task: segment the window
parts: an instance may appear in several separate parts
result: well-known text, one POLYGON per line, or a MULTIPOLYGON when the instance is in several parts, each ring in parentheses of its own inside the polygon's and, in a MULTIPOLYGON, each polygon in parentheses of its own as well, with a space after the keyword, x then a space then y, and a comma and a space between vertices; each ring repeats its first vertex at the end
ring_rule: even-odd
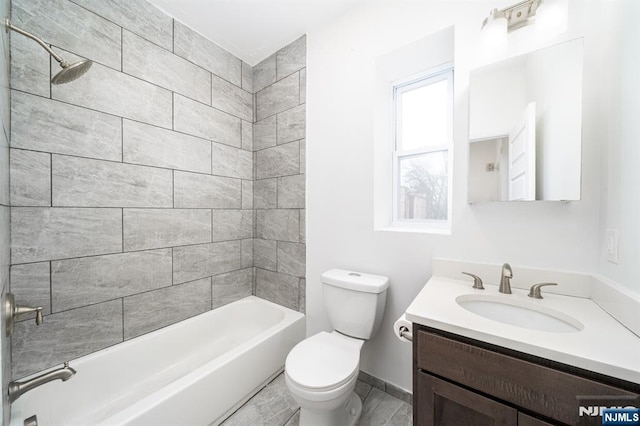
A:
POLYGON ((453 69, 449 67, 410 80, 398 82, 393 85, 394 142, 393 163, 393 226, 413 226, 420 225, 431 228, 448 229, 449 225, 451 199, 450 154, 452 144, 453 116, 453 69))

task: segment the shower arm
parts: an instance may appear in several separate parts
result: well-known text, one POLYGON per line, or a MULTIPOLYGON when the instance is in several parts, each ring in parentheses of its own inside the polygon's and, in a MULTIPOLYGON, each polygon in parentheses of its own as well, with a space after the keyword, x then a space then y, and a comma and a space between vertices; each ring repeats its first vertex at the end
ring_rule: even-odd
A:
POLYGON ((68 63, 60 56, 55 52, 42 40, 38 37, 12 24, 9 18, 5 18, 5 23, 7 31, 12 30, 31 39, 35 41, 47 51, 60 65, 64 67, 68 66, 68 63))

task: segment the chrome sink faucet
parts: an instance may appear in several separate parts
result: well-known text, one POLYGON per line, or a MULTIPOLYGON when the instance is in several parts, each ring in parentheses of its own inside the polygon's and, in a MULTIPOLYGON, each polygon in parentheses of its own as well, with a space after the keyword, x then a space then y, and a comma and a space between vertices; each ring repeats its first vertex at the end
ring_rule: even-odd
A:
POLYGON ((513 273, 511 267, 508 263, 504 263, 502 267, 499 289, 500 293, 508 294, 512 294, 510 283, 510 279, 513 278, 513 273))
POLYGON ((76 370, 70 367, 68 362, 65 362, 63 367, 47 372, 32 379, 23 382, 17 381, 13 381, 9 383, 8 390, 9 402, 12 403, 25 393, 48 382, 59 379, 66 382, 76 374, 76 370))

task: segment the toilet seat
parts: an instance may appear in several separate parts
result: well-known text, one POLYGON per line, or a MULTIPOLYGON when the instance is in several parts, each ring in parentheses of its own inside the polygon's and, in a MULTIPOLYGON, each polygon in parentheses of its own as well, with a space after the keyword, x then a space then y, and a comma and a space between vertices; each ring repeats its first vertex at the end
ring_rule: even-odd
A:
POLYGON ((293 348, 287 357, 285 365, 286 376, 298 387, 313 392, 326 392, 340 387, 352 380, 359 372, 360 349, 362 345, 362 341, 335 333, 321 332, 302 341, 293 348))

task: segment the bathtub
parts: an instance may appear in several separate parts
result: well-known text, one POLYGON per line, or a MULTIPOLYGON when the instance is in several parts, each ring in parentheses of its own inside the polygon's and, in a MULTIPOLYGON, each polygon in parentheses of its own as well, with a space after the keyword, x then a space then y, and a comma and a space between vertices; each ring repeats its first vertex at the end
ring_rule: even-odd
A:
POLYGON ((305 315, 250 295, 240 300, 181 322, 71 361, 70 365, 78 373, 66 382, 56 381, 48 383, 25 394, 13 403, 11 426, 22 426, 24 419, 36 414, 40 426, 65 425, 201 425, 218 424, 245 402, 272 378, 282 371, 286 356, 292 347, 305 337, 305 315))

